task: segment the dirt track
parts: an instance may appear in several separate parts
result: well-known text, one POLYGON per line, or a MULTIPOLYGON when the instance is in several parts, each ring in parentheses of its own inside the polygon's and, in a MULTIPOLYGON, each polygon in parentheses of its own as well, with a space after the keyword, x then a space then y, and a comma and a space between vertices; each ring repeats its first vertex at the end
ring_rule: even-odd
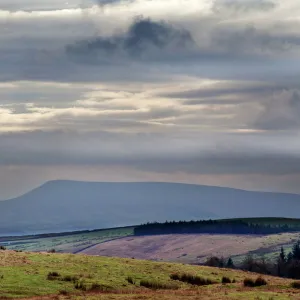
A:
POLYGON ((211 235, 207 234, 195 235, 169 235, 153 236, 129 237, 102 243, 91 247, 80 252, 81 254, 108 256, 127 257, 134 257, 140 259, 144 259, 187 262, 202 262, 208 257, 212 255, 223 256, 225 257, 243 255, 250 251, 255 251, 259 249, 273 248, 276 249, 281 245, 290 244, 299 238, 299 233, 285 234, 262 236, 230 235, 211 235))

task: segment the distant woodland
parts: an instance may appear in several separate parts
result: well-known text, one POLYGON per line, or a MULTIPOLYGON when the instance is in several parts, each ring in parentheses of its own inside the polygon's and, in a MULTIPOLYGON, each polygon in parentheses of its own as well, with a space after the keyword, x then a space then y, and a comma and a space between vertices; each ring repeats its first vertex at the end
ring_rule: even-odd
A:
POLYGON ((143 235, 177 234, 193 234, 197 233, 220 234, 274 234, 286 232, 295 232, 300 231, 300 224, 296 224, 283 223, 274 225, 261 223, 257 224, 245 221, 243 220, 233 219, 231 220, 214 220, 192 221, 184 221, 174 222, 176 221, 161 223, 149 223, 138 226, 134 228, 134 234, 138 236, 143 235))

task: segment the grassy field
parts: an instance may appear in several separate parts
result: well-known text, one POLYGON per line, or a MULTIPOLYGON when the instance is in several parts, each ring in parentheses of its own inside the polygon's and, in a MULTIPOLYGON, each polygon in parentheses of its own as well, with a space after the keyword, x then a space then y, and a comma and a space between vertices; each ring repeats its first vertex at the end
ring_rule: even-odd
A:
POLYGON ((75 253, 86 248, 99 243, 110 240, 123 237, 132 235, 133 233, 134 227, 125 227, 123 228, 107 229, 94 231, 90 232, 76 233, 72 233, 61 236, 55 234, 50 237, 34 236, 14 237, 0 238, 0 244, 12 250, 35 251, 47 251, 54 248, 58 252, 62 252, 75 253))
POLYGON ((257 274, 243 272, 241 271, 180 264, 164 263, 127 259, 65 254, 29 253, 10 251, 0 251, 0 299, 75 299, 79 300, 114 299, 126 300, 133 299, 160 299, 164 300, 179 299, 251 299, 255 300, 262 299, 270 300, 275 299, 281 300, 286 299, 300 299, 299 291, 291 288, 291 280, 265 276, 268 284, 262 287, 250 288, 243 287, 243 279, 248 278, 258 278, 257 274), (210 279, 214 283, 206 286, 199 286, 170 279, 171 274, 186 274, 200 276, 205 279, 210 279), (223 285, 221 281, 223 276, 230 278, 234 283, 223 285), (145 282, 151 283, 156 289, 143 287, 145 282))

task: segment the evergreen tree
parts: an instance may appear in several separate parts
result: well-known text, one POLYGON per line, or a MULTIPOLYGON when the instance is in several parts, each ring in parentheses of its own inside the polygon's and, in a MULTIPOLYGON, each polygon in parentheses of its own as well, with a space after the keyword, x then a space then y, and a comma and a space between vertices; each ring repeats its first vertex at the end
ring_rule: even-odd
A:
POLYGON ((254 265, 255 265, 255 261, 252 255, 249 253, 245 258, 243 261, 241 266, 243 270, 250 271, 250 272, 253 271, 254 265))
POLYGON ((229 258, 226 264, 226 268, 233 268, 231 269, 235 268, 232 258, 229 258))
POLYGON ((281 247, 281 250, 279 256, 277 260, 277 274, 279 277, 283 277, 285 273, 286 266, 286 262, 287 260, 285 252, 283 247, 281 247))
POLYGON ((300 241, 298 241, 293 247, 292 251, 293 259, 298 260, 300 260, 300 241))
POLYGON ((290 251, 287 257, 287 261, 290 262, 293 260, 293 253, 291 252, 290 251))
POLYGON ((281 251, 279 257, 281 261, 282 262, 286 262, 286 255, 283 247, 281 247, 281 251))

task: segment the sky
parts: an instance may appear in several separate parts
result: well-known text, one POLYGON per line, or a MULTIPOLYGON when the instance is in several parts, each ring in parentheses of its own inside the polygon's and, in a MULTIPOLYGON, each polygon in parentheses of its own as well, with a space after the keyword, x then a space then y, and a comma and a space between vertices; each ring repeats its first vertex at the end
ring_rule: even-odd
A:
POLYGON ((255 190, 300 193, 300 2, 292 0, 32 0, 0 0, 0 200, 13 198, 49 180, 64 179, 95 181, 161 181, 195 183, 255 190))

